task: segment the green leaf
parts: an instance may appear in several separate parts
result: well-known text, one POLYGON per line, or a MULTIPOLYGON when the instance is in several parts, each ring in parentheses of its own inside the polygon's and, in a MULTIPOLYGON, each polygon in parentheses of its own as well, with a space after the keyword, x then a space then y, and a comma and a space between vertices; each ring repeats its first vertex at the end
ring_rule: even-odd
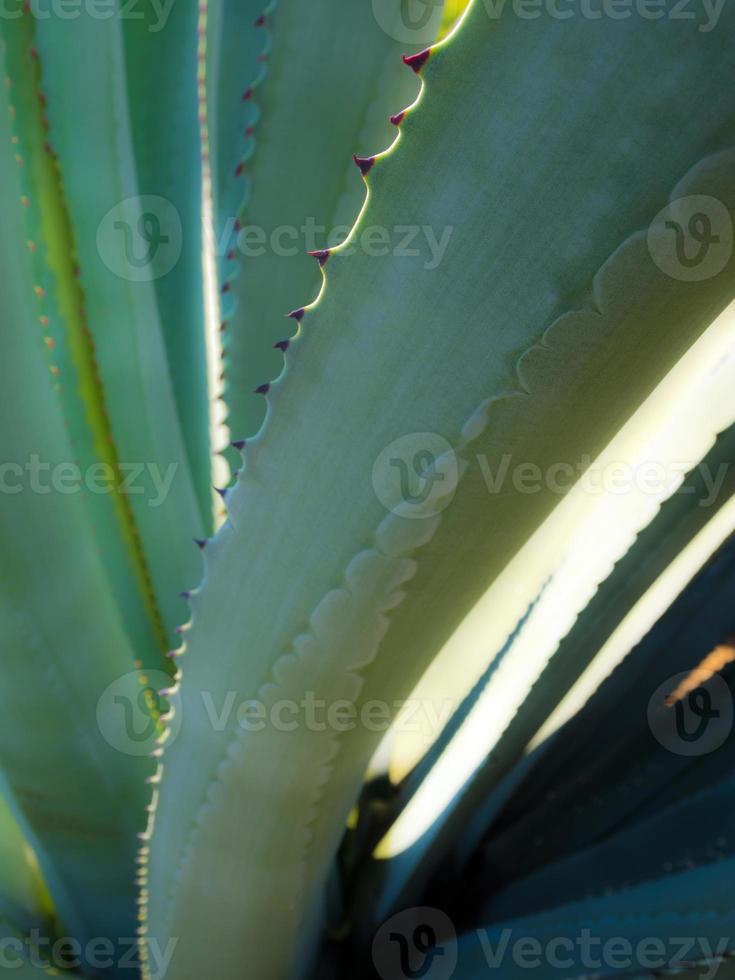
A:
POLYGON ((3 217, 0 250, 3 290, 0 337, 0 412, 4 420, 1 447, 5 488, 0 516, 0 631, 3 645, 3 682, 0 688, 0 759, 12 796, 38 847, 38 857, 61 921, 80 940, 103 936, 115 939, 134 934, 136 915, 132 864, 149 794, 144 782, 151 763, 114 748, 101 729, 125 737, 113 698, 118 678, 130 675, 135 657, 92 530, 87 495, 69 488, 69 470, 76 456, 62 416, 40 329, 31 253, 18 245, 26 239, 19 166, 11 153, 8 97, 4 88, 0 116, 0 195, 3 217))
MULTIPOLYGON (((182 686, 174 701, 183 726, 167 750, 150 860, 147 921, 151 937, 181 936, 170 971, 175 980, 214 970, 222 980, 239 975, 243 958, 264 979, 308 968, 321 915, 321 892, 370 757, 384 731, 362 723, 347 731, 305 723, 300 706, 310 696, 332 706, 338 701, 391 706, 409 694, 423 670, 496 575, 554 506, 555 494, 489 496, 475 454, 496 465, 503 452, 541 467, 597 454, 732 296, 732 267, 697 284, 665 275, 652 259, 643 229, 673 197, 707 193, 735 212, 735 156, 726 150, 735 128, 719 94, 735 64, 735 50, 728 31, 695 34, 679 21, 616 20, 602 33, 592 21, 502 18, 491 25, 477 3, 452 42, 433 52, 423 71, 427 88, 421 104, 404 118, 401 143, 370 170, 370 200, 358 226, 424 228, 419 255, 332 255, 323 299, 305 318, 271 398, 267 425, 245 451, 245 468, 228 498, 229 520, 208 545, 205 582, 192 598, 193 622, 186 635, 182 686), (234 711, 214 726, 229 693, 258 703, 268 719, 256 732, 234 711), (408 466, 434 460, 412 491, 424 502, 401 498, 393 459, 408 466), (296 710, 296 731, 273 722, 283 701, 296 710), (449 244, 440 262, 427 227, 449 244), (284 812, 299 814, 298 824, 274 819, 284 812)), ((655 225, 654 242, 663 245, 662 225, 655 225)))
MULTIPOLYGON (((518 787, 540 761, 543 749, 521 759, 529 745, 562 699, 635 604, 690 541, 719 511, 735 491, 735 425, 718 436, 715 444, 694 470, 688 474, 679 490, 665 502, 652 522, 641 531, 632 547, 616 565, 559 645, 508 728, 458 800, 452 805, 451 825, 443 829, 445 847, 450 843, 458 867, 464 867, 501 806, 509 784, 518 787), (701 506, 701 501, 707 498, 704 475, 724 473, 724 478, 708 507, 701 506)), ((410 860, 417 870, 420 866, 417 855, 428 847, 427 840, 410 860)), ((432 836, 434 863, 441 853, 432 836)), ((536 769, 534 779, 546 779, 546 774, 536 769)))
POLYGON ((33 927, 48 925, 53 916, 51 900, 41 874, 37 857, 8 802, 9 791, 3 780, 0 780, 3 795, 0 799, 0 917, 9 919, 17 923, 26 931, 33 927))
POLYGON ((241 212, 247 197, 249 182, 238 170, 252 154, 254 146, 254 127, 259 116, 256 90, 266 77, 271 40, 267 24, 269 14, 277 4, 270 2, 266 8, 265 0, 217 0, 209 5, 207 16, 207 52, 208 116, 211 139, 213 198, 216 206, 215 221, 215 240, 221 283, 237 273, 238 263, 226 255, 236 244, 235 220, 241 212))
MULTIPOLYGON (((307 253, 344 240, 360 209, 366 190, 351 155, 367 156, 383 149, 396 138, 388 117, 415 99, 418 83, 401 65, 400 55, 418 48, 400 37, 398 6, 392 2, 334 4, 331 0, 314 0, 306 17, 299 0, 280 0, 265 14, 270 41, 260 41, 268 59, 254 82, 248 82, 248 101, 260 109, 253 137, 242 150, 242 169, 237 176, 245 201, 243 212, 226 210, 236 199, 225 184, 218 210, 220 229, 240 218, 243 230, 235 237, 233 258, 222 263, 222 319, 231 321, 224 335, 226 396, 229 428, 236 439, 255 435, 265 416, 265 402, 255 389, 272 380, 282 371, 282 353, 272 346, 293 334, 296 324, 283 316, 315 299, 321 280, 317 263, 307 253)), ((237 85, 219 75, 226 108, 237 85)), ((244 32, 242 66, 251 64, 251 35, 244 32)), ((434 35, 442 18, 438 6, 434 35)), ((222 19, 223 31, 229 29, 228 18, 222 19)))
MULTIPOLYGON (((506 920, 592 896, 601 895, 641 881, 662 877, 669 873, 715 862, 733 856, 733 845, 730 832, 732 807, 735 802, 735 780, 730 777, 668 807, 661 808, 644 820, 639 820, 579 851, 570 854, 512 882, 487 899, 483 906, 483 918, 487 921, 506 920)), ((491 871, 487 868, 486 883, 493 881, 491 871)), ((732 771, 732 752, 728 760, 732 771)), ((720 765, 724 761, 720 752, 720 765)))
MULTIPOLYGON (((540 753, 517 791, 500 814, 484 847, 484 859, 492 866, 499 886, 584 847, 589 847, 651 815, 667 802, 685 799, 688 794, 724 779, 733 770, 732 748, 726 744, 713 746, 704 755, 704 744, 692 755, 678 749, 683 740, 660 741, 673 708, 664 705, 661 687, 669 694, 677 687, 677 675, 689 675, 719 645, 735 632, 731 598, 735 582, 735 543, 732 539, 704 568, 651 631, 614 670, 580 712, 559 732, 545 752, 540 753)), ((734 681, 732 669, 717 679, 731 688, 734 681)), ((722 700, 716 689, 709 697, 722 700)))
POLYGON ((168 271, 166 250, 160 250, 151 258, 155 270, 157 257, 164 265, 155 281, 156 300, 187 461, 195 487, 204 531, 211 534, 213 514, 209 424, 210 412, 204 318, 202 254, 202 151, 198 113, 198 4, 173 3, 167 5, 166 16, 156 13, 162 8, 151 0, 146 0, 137 11, 139 17, 122 17, 130 118, 139 194, 160 196, 172 205, 181 223, 181 253, 173 268, 168 271))
POLYGON ((128 498, 120 490, 124 477, 111 433, 84 309, 84 297, 76 275, 73 238, 54 160, 49 148, 32 17, 27 12, 18 18, 2 21, 5 69, 11 102, 10 122, 23 212, 22 241, 28 250, 29 272, 36 297, 35 331, 42 334, 47 353, 47 362, 73 451, 72 459, 82 474, 81 486, 111 589, 121 608, 130 640, 141 663, 160 668, 166 642, 128 498))
POLYGON ((53 15, 37 18, 36 35, 50 127, 49 140, 58 158, 62 186, 69 213, 88 321, 113 438, 121 465, 133 468, 136 491, 128 495, 161 615, 169 633, 182 622, 183 610, 178 594, 197 580, 199 561, 190 539, 201 536, 202 522, 170 379, 157 292, 151 275, 160 275, 162 263, 174 261, 182 239, 173 205, 149 195, 137 179, 130 126, 121 18, 100 18, 86 11, 72 21, 53 15))
MULTIPOLYGON (((564 905, 547 913, 510 920, 466 933, 459 939, 457 976, 467 980, 488 976, 488 961, 502 964, 502 975, 510 980, 526 976, 532 962, 534 976, 544 980, 592 975, 601 977, 637 975, 649 963, 652 969, 644 976, 660 975, 661 969, 675 971, 732 951, 731 935, 735 919, 728 883, 735 861, 731 859, 621 890, 616 894, 564 905), (535 944, 529 951, 529 939, 535 944)), ((438 956, 434 967, 425 974, 430 979, 445 976, 445 957, 438 956)))

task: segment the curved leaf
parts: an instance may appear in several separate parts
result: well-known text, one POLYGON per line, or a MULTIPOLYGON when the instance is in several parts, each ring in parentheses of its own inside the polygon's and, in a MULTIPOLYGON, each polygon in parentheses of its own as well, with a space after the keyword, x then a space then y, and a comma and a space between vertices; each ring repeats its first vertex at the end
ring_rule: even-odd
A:
POLYGON ((300 704, 310 696, 327 705, 348 701, 359 715, 370 702, 390 705, 411 691, 419 674, 503 565, 554 506, 553 494, 488 496, 474 457, 481 452, 494 464, 503 452, 541 467, 597 453, 731 297, 732 267, 697 284, 669 277, 654 263, 641 229, 675 196, 709 193, 735 212, 735 156, 724 148, 735 132, 718 92, 735 59, 728 33, 694 35, 675 21, 619 20, 602 34, 589 21, 518 20, 509 15, 490 26, 477 3, 450 44, 433 51, 423 70, 427 88, 422 104, 404 118, 401 144, 369 171, 370 198, 358 227, 451 229, 450 244, 437 269, 429 244, 416 256, 332 255, 323 298, 304 319, 272 398, 264 431, 245 450, 245 468, 228 498, 229 520, 208 545, 205 582, 192 598, 193 620, 186 637, 182 684, 174 703, 183 725, 166 752, 148 874, 147 926, 151 937, 181 936, 170 974, 180 980, 214 969, 223 980, 237 976, 244 956, 264 979, 309 967, 325 878, 380 731, 359 723, 350 730, 299 723, 300 704), (392 461, 414 462, 433 460, 422 481, 438 488, 416 500, 396 495, 392 461), (266 725, 254 731, 235 711, 214 727, 210 707, 221 711, 229 691, 261 706, 266 725), (296 729, 277 720, 283 702, 296 712, 296 729), (686 83, 673 89, 663 83, 665 63, 686 83), (298 827, 272 820, 283 811, 301 815, 298 827), (642 174, 640 163, 654 154, 658 165, 642 174), (581 84, 594 65, 595 90, 581 84), (436 174, 448 182, 438 195, 436 174), (628 139, 626 155, 612 152, 628 139))

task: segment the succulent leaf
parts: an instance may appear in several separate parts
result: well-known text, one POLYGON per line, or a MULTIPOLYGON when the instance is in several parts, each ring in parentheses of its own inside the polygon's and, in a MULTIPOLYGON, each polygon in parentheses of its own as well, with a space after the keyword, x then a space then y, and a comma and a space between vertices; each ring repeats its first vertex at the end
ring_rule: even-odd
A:
POLYGON ((167 750, 149 869, 148 929, 153 937, 182 936, 171 969, 176 980, 214 969, 221 978, 236 977, 245 956, 260 977, 280 976, 295 962, 308 968, 325 877, 379 734, 359 726, 347 732, 275 725, 249 732, 233 713, 215 729, 211 714, 233 691, 263 707, 271 723, 277 704, 298 705, 310 694, 326 702, 388 703, 407 695, 437 649, 555 502, 551 495, 489 497, 473 458, 480 452, 494 465, 503 452, 542 467, 597 453, 732 296, 732 267, 697 284, 666 276, 652 259, 643 227, 674 197, 707 193, 735 211, 733 119, 718 94, 735 61, 728 32, 694 35, 674 20, 652 26, 639 18, 615 22, 602 36, 589 21, 520 20, 508 15, 490 26, 478 2, 450 42, 417 63, 427 88, 421 104, 400 123, 404 134, 396 151, 379 158, 367 177, 372 194, 357 227, 450 229, 449 245, 438 266, 427 236, 417 256, 331 255, 323 298, 306 316, 287 355, 285 372, 268 393, 270 408, 264 430, 245 449, 245 468, 228 498, 229 520, 207 546, 205 582, 193 598, 193 619, 182 660, 183 682, 174 702, 184 725, 167 750), (408 433, 437 434, 430 446, 411 440, 407 464, 429 451, 440 486, 430 499, 380 502, 389 483, 379 465, 401 452, 391 444, 408 433), (282 811, 300 815, 300 827, 271 820, 282 811), (375 375, 386 393, 376 414, 375 375), (581 85, 586 73, 596 77, 594 90, 581 85))
POLYGON ((160 276, 162 263, 173 261, 182 240, 173 204, 148 193, 138 179, 128 108, 122 17, 100 18, 85 10, 73 21, 52 15, 43 7, 45 15, 36 21, 36 35, 50 127, 50 139, 58 159, 61 181, 69 212, 85 304, 113 436, 121 462, 137 470, 137 493, 130 493, 130 502, 164 624, 170 634, 181 622, 185 611, 178 594, 196 580, 199 562, 190 539, 201 535, 202 523, 169 373, 157 291, 152 276, 160 276))
MULTIPOLYGON (((730 540, 703 569, 651 631, 614 670, 580 712, 559 731, 498 818, 491 842, 484 847, 485 860, 493 866, 500 882, 529 873, 534 868, 593 845, 651 815, 667 803, 677 802, 726 778, 733 771, 733 748, 726 742, 705 755, 691 757, 656 737, 658 715, 673 715, 673 705, 651 702, 662 685, 677 689, 677 675, 691 675, 704 659, 735 633, 735 620, 730 599, 735 580, 735 543, 730 540), (567 769, 571 757, 576 761, 573 773, 567 769), (592 744, 600 749, 593 758, 592 744)), ((719 683, 732 687, 733 673, 724 657, 719 683)))
POLYGON ((203 530, 211 534, 213 513, 210 456, 210 413, 205 336, 202 259, 202 151, 198 114, 204 102, 198 96, 198 5, 194 3, 173 3, 164 8, 147 0, 138 12, 142 17, 122 17, 131 130, 139 194, 155 196, 169 203, 180 221, 180 256, 169 271, 169 255, 164 248, 152 256, 156 299, 176 407, 188 463, 197 496, 203 530), (166 10, 166 18, 155 12, 166 10))
MULTIPOLYGON (((264 25, 257 28, 267 60, 243 95, 251 107, 248 125, 256 128, 232 174, 244 189, 236 199, 221 176, 222 196, 218 207, 220 228, 241 220, 243 230, 235 232, 234 255, 221 263, 223 320, 231 321, 225 335, 225 392, 230 430, 236 438, 253 436, 262 425, 266 404, 256 389, 280 374, 284 358, 275 346, 293 333, 298 323, 283 319, 289 311, 298 311, 316 297, 321 279, 318 266, 306 252, 323 250, 343 240, 359 212, 366 190, 352 156, 368 156, 396 139, 388 118, 414 99, 419 86, 401 64, 400 55, 417 47, 395 37, 399 5, 384 2, 335 4, 329 0, 311 2, 307 19, 298 0, 281 0, 267 8, 264 25), (380 23, 373 12, 384 8, 388 23, 380 23), (226 211, 235 200, 239 210, 226 211)), ((242 67, 251 63, 251 36, 244 34, 242 67)), ((226 100, 235 85, 224 86, 226 100)))
POLYGON ((23 228, 37 310, 35 325, 42 335, 50 378, 58 399, 72 449, 69 461, 79 467, 81 477, 79 491, 84 496, 111 589, 123 613, 125 625, 138 658, 147 666, 161 668, 166 641, 128 496, 121 490, 126 477, 113 439, 85 311, 85 299, 77 277, 73 238, 44 112, 46 98, 41 87, 33 19, 28 11, 2 22, 6 84, 9 94, 10 132, 4 135, 14 145, 15 169, 23 211, 23 228))
MULTIPOLYGON (((541 759, 542 749, 521 761, 522 755, 560 701, 638 600, 705 524, 709 522, 734 493, 735 425, 717 436, 715 444, 694 471, 688 474, 679 490, 665 502, 652 522, 641 531, 632 547, 617 564, 555 651, 509 727, 459 799, 453 802, 449 825, 442 832, 453 849, 457 867, 464 866, 489 828, 509 789, 502 781, 508 777, 511 784, 520 785, 541 759), (724 477, 708 508, 700 505, 706 499, 705 474, 724 473, 724 477), (456 832, 459 824, 464 828, 461 835, 456 832)), ((433 843, 433 860, 438 861, 443 848, 433 843)), ((418 868, 418 853, 429 844, 427 840, 410 860, 418 868)), ((547 779, 537 769, 534 779, 547 779)))
MULTIPOLYGON (((647 976, 660 976, 668 969, 677 975, 694 964, 732 953, 731 939, 734 915, 726 880, 735 866, 733 858, 698 868, 669 875, 665 879, 643 883, 610 895, 562 905, 546 913, 509 920, 461 935, 458 946, 458 975, 464 980, 478 980, 488 974, 488 954, 502 964, 502 975, 512 980, 528 975, 528 945, 524 959, 513 954, 513 941, 532 939, 537 945, 535 976, 545 980, 573 976, 578 978, 639 975, 638 949, 648 940, 647 959, 652 960, 651 940, 656 943, 657 968, 652 967, 647 976), (607 942, 618 940, 617 952, 612 955, 603 955, 607 942), (620 948, 621 936, 627 947, 620 948)), ((435 966, 424 974, 429 978, 443 976, 444 958, 438 957, 435 966)))
POLYGON ((25 239, 23 194, 7 128, 8 97, 4 89, 0 117, 4 131, 0 144, 2 227, 3 328, 0 332, 0 387, 3 458, 11 469, 3 475, 10 488, 0 509, 0 634, 3 638, 3 683, 0 687, 0 759, 14 803, 37 844, 38 858, 61 922, 82 941, 101 936, 113 938, 134 934, 136 923, 135 892, 132 869, 137 835, 145 821, 147 759, 120 752, 101 732, 117 732, 120 707, 115 705, 113 685, 123 676, 138 678, 133 650, 95 540, 86 496, 68 488, 68 469, 76 458, 61 412, 39 322, 31 252, 17 248, 25 239))
POLYGON ((50 897, 41 875, 37 858, 30 844, 8 802, 9 791, 4 781, 0 781, 0 788, 3 794, 0 798, 0 918, 6 918, 18 924, 26 932, 32 927, 47 926, 53 915, 50 897))

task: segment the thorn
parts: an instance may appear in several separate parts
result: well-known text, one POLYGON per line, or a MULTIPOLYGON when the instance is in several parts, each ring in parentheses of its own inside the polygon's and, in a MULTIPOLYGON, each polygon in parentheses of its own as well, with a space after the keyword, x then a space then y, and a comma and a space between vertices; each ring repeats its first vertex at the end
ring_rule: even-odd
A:
POLYGON ((197 546, 203 551, 206 546, 207 542, 206 539, 196 539, 195 537, 194 541, 197 546))
POLYGON ((270 389, 270 383, 264 383, 256 388, 254 393, 262 395, 266 395, 270 389))
POLYGON ((241 161, 237 166, 235 170, 235 176, 238 177, 244 173, 245 167, 244 163, 241 161))
POLYGON ((390 122, 396 126, 400 126, 405 116, 405 110, 403 110, 395 115, 390 116, 390 122))
POLYGON ((288 318, 291 318, 295 320, 300 323, 305 315, 305 308, 298 308, 284 315, 288 318))
POLYGON ((353 153, 353 159, 364 178, 372 168, 375 162, 375 156, 365 157, 359 157, 353 153))
POLYGON ((242 101, 250 101, 253 96, 253 90, 249 86, 244 92, 242 97, 242 101))
POLYGON ((418 75, 427 61, 430 55, 430 49, 428 48, 420 52, 410 55, 404 55, 402 61, 418 75))
POLYGON ((239 232, 242 228, 242 224, 240 219, 236 218, 234 222, 233 228, 235 232, 239 232))
POLYGON ((179 597, 183 599, 188 601, 191 597, 191 593, 188 589, 179 593, 179 597))
POLYGON ((252 125, 248 125, 245 130, 245 137, 249 137, 253 135, 254 129, 252 125))
POLYGON ((223 294, 224 294, 228 293, 231 289, 231 284, 229 281, 224 283, 221 290, 223 294))
POLYGON ((285 353, 290 345, 290 340, 281 340, 273 345, 273 349, 279 349, 285 353))
POLYGON ((241 452, 245 449, 246 445, 246 440, 237 440, 231 442, 231 446, 235 449, 241 452))
POLYGON ((224 500, 225 500, 226 494, 227 492, 226 488, 222 488, 214 487, 215 492, 224 500))
POLYGON ((261 27, 265 24, 265 20, 266 20, 265 14, 263 14, 258 17, 254 23, 255 28, 256 27, 261 27))
POLYGON ((330 255, 329 249, 310 251, 309 250, 308 254, 315 258, 318 262, 321 268, 323 268, 328 260, 330 255))

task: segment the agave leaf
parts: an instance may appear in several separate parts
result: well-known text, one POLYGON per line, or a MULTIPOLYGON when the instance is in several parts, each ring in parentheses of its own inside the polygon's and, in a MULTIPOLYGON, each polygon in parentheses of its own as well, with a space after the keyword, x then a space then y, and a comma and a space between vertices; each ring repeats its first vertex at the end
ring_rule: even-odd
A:
POLYGON ((205 582, 194 596, 176 708, 183 726, 167 751, 148 875, 147 926, 152 937, 181 936, 170 972, 178 980, 213 970, 224 980, 238 975, 245 957, 260 977, 284 976, 295 963, 308 970, 324 881, 372 752, 383 733, 379 725, 299 724, 299 707, 310 695, 318 701, 387 705, 408 695, 424 668, 504 565, 555 504, 553 494, 489 496, 474 455, 483 452, 494 467, 503 452, 541 467, 596 455, 732 295, 732 267, 697 284, 672 278, 654 264, 642 228, 675 196, 708 192, 735 209, 732 121, 718 94, 735 57, 727 31, 694 36, 675 21, 618 20, 602 34, 588 21, 519 20, 509 15, 490 25, 482 5, 476 3, 450 43, 433 51, 423 69, 427 90, 420 105, 405 117, 399 147, 376 162, 369 175, 371 194, 358 226, 453 228, 438 269, 427 245, 418 256, 333 255, 326 267, 326 292, 305 319, 272 397, 266 426, 245 451, 245 468, 227 499, 230 519, 207 546, 205 582), (396 494, 391 459, 410 464, 434 458, 416 502, 396 494), (235 711, 214 727, 229 691, 256 701, 267 719, 259 731, 235 711), (302 815, 299 828, 272 819, 283 811, 302 815), (667 64, 686 85, 665 86, 667 64), (298 716, 276 723, 284 701, 298 716), (582 84, 587 72, 596 79, 593 91, 582 84), (641 168, 654 153, 656 168, 641 168))
POLYGON ((173 268, 168 271, 166 250, 160 250, 151 257, 154 267, 157 259, 164 262, 161 274, 154 280, 160 321, 183 440, 201 514, 201 523, 206 533, 211 533, 213 516, 209 426, 210 414, 204 320, 202 257, 202 152, 198 114, 198 4, 174 3, 168 5, 165 19, 156 13, 161 7, 147 0, 136 13, 143 16, 122 18, 131 129, 139 193, 163 198, 173 206, 181 223, 181 253, 173 268))
MULTIPOLYGON (((293 333, 295 322, 283 320, 285 314, 310 302, 319 291, 319 267, 306 253, 344 240, 364 200, 364 187, 351 155, 366 156, 386 147, 396 136, 388 118, 414 99, 419 88, 414 77, 402 67, 400 56, 418 49, 401 31, 400 5, 392 0, 335 4, 330 0, 312 1, 307 18, 300 0, 281 0, 267 9, 265 27, 257 28, 267 59, 245 91, 246 101, 258 107, 260 117, 231 173, 242 186, 238 199, 229 189, 226 176, 219 177, 222 194, 218 207, 220 229, 232 229, 236 218, 242 222, 242 233, 220 239, 223 319, 231 322, 224 336, 226 398, 230 430, 237 439, 256 434, 265 416, 265 402, 255 389, 276 377, 283 367, 282 352, 273 346, 293 333), (227 210, 236 200, 238 211, 227 210)), ((422 27, 424 43, 433 40, 442 17, 439 5, 432 23, 422 27)), ((244 32, 242 67, 252 63, 252 37, 244 32)), ((219 75, 226 106, 237 86, 219 75)), ((229 30, 226 16, 221 22, 223 30, 229 30)), ((255 124, 252 113, 244 126, 255 124)), ((232 117, 227 109, 222 121, 232 117)))
POLYGON ((405 804, 416 792, 460 730, 478 703, 492 678, 505 657, 512 649, 515 641, 520 634, 545 591, 545 585, 529 606, 500 650, 491 659, 485 671, 453 714, 437 740, 413 769, 399 784, 400 794, 405 804))
POLYGON ((36 328, 42 332, 50 370, 73 451, 72 459, 85 479, 80 482, 110 585, 124 615, 126 628, 139 659, 148 666, 160 668, 165 643, 158 610, 127 498, 119 490, 123 477, 110 429, 84 313, 84 298, 75 274, 72 236, 43 116, 38 62, 35 55, 33 20, 28 12, 15 19, 5 19, 2 24, 5 72, 12 106, 11 135, 17 159, 16 176, 24 205, 24 238, 29 252, 30 272, 37 297, 36 328), (89 478, 96 479, 103 492, 96 492, 89 478))
POLYGON ((47 926, 53 916, 50 898, 41 874, 37 858, 30 844, 8 802, 9 791, 3 779, 0 783, 3 795, 0 799, 0 918, 7 918, 17 923, 26 931, 35 926, 47 926))
MULTIPOLYGON (((735 918, 728 883, 735 861, 730 859, 624 889, 615 894, 563 905, 546 913, 509 920, 461 935, 458 946, 458 976, 465 980, 488 976, 488 956, 499 957, 503 976, 514 980, 528 974, 529 964, 528 944, 520 956, 514 954, 516 941, 533 939, 538 946, 531 959, 538 959, 533 975, 543 979, 593 976, 638 975, 643 965, 652 964, 648 976, 661 975, 661 971, 681 969, 732 952, 731 934, 735 918), (618 939, 618 946, 605 954, 606 944, 618 939), (659 943, 658 947, 641 947, 645 941, 659 943), (629 945, 621 950, 620 939, 629 945), (660 960, 655 969, 652 956, 660 960), (647 955, 648 963, 637 957, 647 955)), ((429 978, 446 976, 444 958, 440 956, 425 975, 429 978)))
MULTIPOLYGON (((725 742, 690 756, 660 736, 663 715, 674 713, 655 692, 663 685, 670 694, 677 686, 676 676, 693 671, 715 647, 735 630, 735 619, 730 598, 735 580, 735 544, 731 541, 701 572, 648 635, 611 674, 581 712, 568 723, 543 758, 544 777, 539 780, 532 768, 515 797, 509 802, 484 850, 484 867, 491 868, 498 885, 582 848, 589 848, 622 831, 635 828, 644 811, 652 819, 664 803, 659 794, 668 790, 669 799, 684 801, 689 792, 720 782, 733 771, 733 749, 725 742), (588 748, 593 744, 598 750, 594 759, 588 748), (573 750, 574 771, 567 769, 573 750)), ((727 669, 716 679, 730 701, 734 672, 727 669)), ((603 887, 593 872, 585 886, 593 891, 603 887)), ((540 901, 532 883, 525 901, 540 901)), ((719 703, 717 688, 709 696, 719 703)), ((717 835, 712 836, 708 846, 715 847, 717 835)), ((691 836, 683 846, 695 846, 691 836)), ((701 685, 710 692, 710 682, 701 685)), ((520 884, 515 894, 524 894, 520 884)))
MULTIPOLYGON (((519 785, 540 759, 540 752, 520 763, 522 754, 559 702, 637 601, 704 525, 709 522, 734 493, 735 425, 718 436, 714 445, 696 468, 688 474, 679 490, 665 502, 652 522, 640 532, 633 546, 617 564, 555 651, 510 725, 479 770, 443 819, 443 846, 437 842, 438 824, 412 855, 397 859, 404 865, 401 874, 404 878, 419 871, 423 881, 432 872, 425 852, 431 846, 434 866, 448 847, 452 848, 457 866, 464 867, 501 806, 502 795, 507 791, 501 781, 516 767, 511 777, 514 785, 519 785), (705 474, 725 473, 709 507, 701 507, 701 500, 706 499, 705 474)), ((535 768, 532 783, 548 785, 545 769, 535 768)))
MULTIPOLYGON (((39 298, 35 291, 31 252, 17 247, 25 238, 20 167, 12 157, 10 134, 6 129, 0 142, 0 190, 3 218, 0 252, 3 285, 2 326, 0 333, 0 407, 3 419, 2 452, 6 487, 0 514, 0 630, 3 644, 3 683, 0 687, 0 760, 16 807, 33 837, 43 872, 63 926, 78 938, 130 936, 135 926, 135 894, 131 871, 136 832, 143 829, 147 797, 144 781, 150 762, 117 750, 101 733, 119 730, 113 694, 100 702, 101 695, 122 675, 130 675, 135 658, 93 534, 85 495, 69 490, 68 476, 54 483, 76 459, 54 387, 38 317, 39 298)), ((9 118, 8 96, 3 88, 2 127, 9 118)))
POLYGON ((129 498, 164 623, 169 632, 181 623, 184 611, 178 594, 197 579, 198 560, 190 538, 201 536, 202 523, 170 380, 156 288, 150 277, 161 273, 161 264, 175 260, 182 235, 172 204, 150 195, 137 179, 130 126, 121 17, 99 18, 87 10, 71 21, 54 15, 43 6, 44 15, 36 21, 36 35, 50 127, 49 138, 58 159, 62 186, 69 212, 89 326, 118 457, 136 485, 129 498))
MULTIPOLYGON (((224 381, 223 336, 232 307, 232 298, 229 285, 226 293, 219 290, 239 273, 238 239, 243 211, 250 190, 250 180, 245 175, 245 164, 253 152, 255 126, 260 113, 255 94, 266 73, 271 40, 267 20, 276 3, 263 0, 215 0, 206 7, 206 48, 204 86, 206 96, 207 130, 209 141, 209 174, 213 231, 214 273, 213 290, 219 329, 215 342, 218 372, 215 394, 221 396, 224 381)), ((217 446, 230 470, 235 470, 239 457, 232 447, 217 446)), ((222 401, 222 415, 226 415, 227 409, 222 401)))
POLYGON ((235 220, 241 212, 247 196, 249 182, 239 170, 254 150, 254 127, 259 115, 256 90, 265 78, 271 42, 267 22, 268 13, 276 6, 263 0, 248 0, 239 3, 234 0, 217 0, 209 4, 207 18, 207 58, 208 118, 211 140, 213 197, 215 204, 215 238, 221 283, 237 272, 238 265, 226 256, 236 244, 235 220))
MULTIPOLYGON (((659 810, 644 820, 640 820, 578 852, 543 867, 505 887, 484 904, 483 917, 488 921, 501 921, 603 893, 670 873, 732 857, 731 815, 735 796, 735 778, 730 776, 718 784, 705 788, 693 796, 659 810)), ((730 772, 734 771, 732 751, 729 755, 730 772)), ((487 880, 492 881, 492 869, 487 866, 487 880)))
MULTIPOLYGON (((561 699, 634 604, 705 523, 709 522, 735 491, 735 425, 719 435, 714 446, 640 534, 562 640, 510 724, 490 752, 486 760, 417 840, 387 860, 381 852, 378 860, 361 868, 352 918, 362 923, 366 934, 393 910, 414 904, 434 876, 441 876, 446 901, 451 890, 446 884, 447 869, 466 892, 467 868, 508 792, 507 785, 532 788, 532 796, 538 796, 542 788, 555 792, 554 773, 549 775, 538 754, 521 759, 524 751, 561 699), (700 502, 707 498, 707 480, 713 473, 724 476, 706 508, 700 502)), ((497 656, 430 750, 405 781, 390 812, 393 821, 411 819, 405 809, 446 750, 493 677, 498 661, 497 656)), ((522 834, 512 837, 520 852, 502 864, 506 868, 523 867, 528 846, 522 834)), ((513 656, 513 644, 525 627, 531 607, 498 656, 513 656)), ((522 795, 514 810, 515 820, 523 821, 532 803, 522 795)), ((526 833, 537 838, 547 819, 541 816, 526 833)), ((651 783, 651 798, 661 800, 662 784, 651 783)), ((385 841, 390 844, 392 832, 386 819, 382 828, 385 841)), ((719 754, 716 763, 720 779, 724 763, 719 754)), ((496 848, 502 854, 508 844, 502 840, 496 848)), ((706 783, 712 774, 699 780, 706 783)))

